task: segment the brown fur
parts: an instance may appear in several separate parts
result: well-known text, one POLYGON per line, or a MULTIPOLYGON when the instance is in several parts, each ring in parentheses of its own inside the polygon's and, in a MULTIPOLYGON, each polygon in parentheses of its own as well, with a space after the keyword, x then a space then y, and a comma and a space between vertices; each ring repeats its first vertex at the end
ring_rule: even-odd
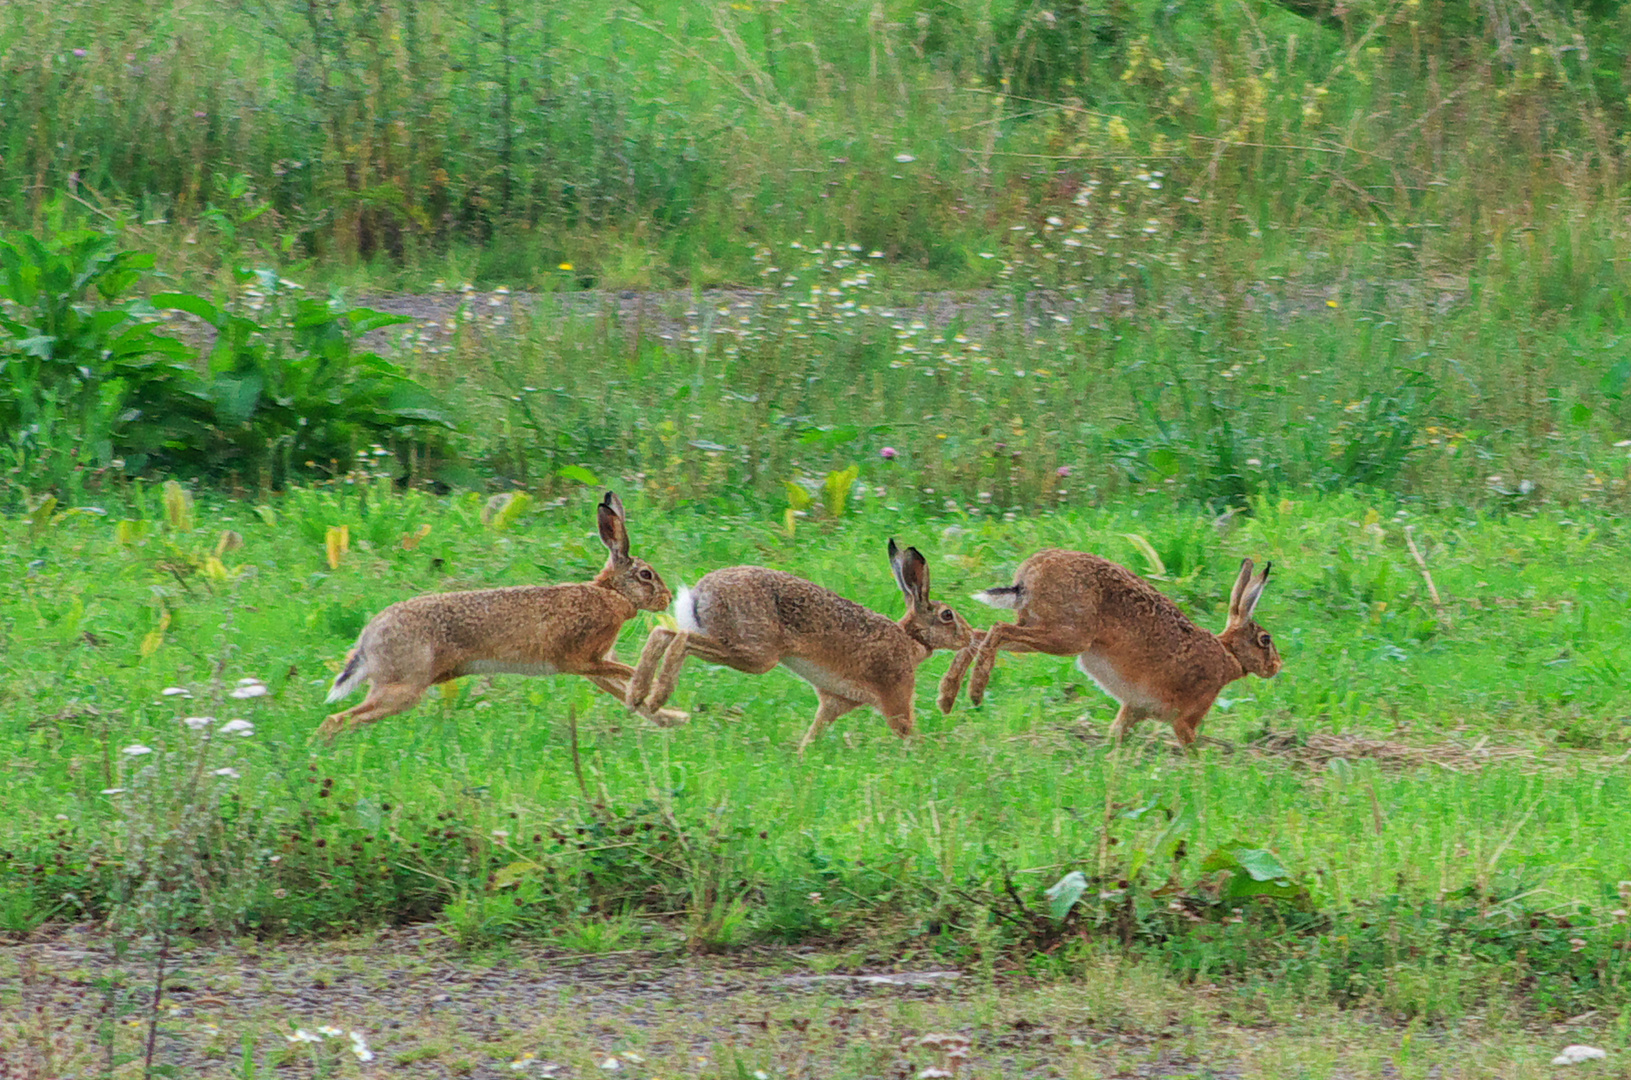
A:
POLYGON ((1254 582, 1251 559, 1245 560, 1231 595, 1227 626, 1216 636, 1192 623, 1172 601, 1126 568, 1095 555, 1050 548, 1030 557, 1017 571, 1013 587, 991 590, 981 597, 1000 606, 1017 606, 1016 623, 997 623, 958 656, 940 684, 939 706, 949 712, 970 663, 969 696, 974 705, 981 703, 998 649, 1078 657, 1078 665, 1122 704, 1112 730, 1119 739, 1147 716, 1170 721, 1180 744, 1189 745, 1223 686, 1249 673, 1268 678, 1279 672, 1282 663, 1270 637, 1251 618, 1272 564, 1254 582))
POLYGON ((816 687, 819 705, 815 719, 799 745, 799 753, 833 720, 865 704, 882 711, 891 729, 904 738, 914 733, 913 699, 916 668, 936 649, 967 647, 974 635, 966 621, 948 606, 930 599, 927 561, 913 547, 901 552, 891 539, 889 546, 892 567, 908 603, 907 613, 896 622, 790 573, 760 567, 738 566, 709 572, 689 594, 682 590, 678 631, 660 628, 649 637, 630 682, 628 703, 645 709, 660 708, 670 697, 686 657, 695 656, 755 675, 782 664, 816 687))
MULTIPOLYGON (((418 596, 389 606, 366 625, 328 699, 338 701, 366 679, 371 686, 363 703, 327 718, 317 732, 330 739, 341 732, 412 708, 428 687, 469 673, 582 674, 603 691, 624 700, 633 669, 613 659, 612 651, 621 626, 640 610, 662 611, 671 602, 670 592, 650 565, 630 556, 622 505, 610 492, 597 510, 600 535, 609 552, 607 564, 590 583, 549 586, 524 586, 418 596)), ((654 721, 665 726, 685 721, 686 714, 664 710, 645 713, 654 721)))

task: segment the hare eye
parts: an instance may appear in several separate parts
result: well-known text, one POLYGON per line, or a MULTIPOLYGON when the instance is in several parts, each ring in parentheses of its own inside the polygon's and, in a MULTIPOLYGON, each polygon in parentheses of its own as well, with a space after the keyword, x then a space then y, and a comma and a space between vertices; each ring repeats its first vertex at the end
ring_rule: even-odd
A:
POLYGON ((643 580, 650 581, 653 579, 653 574, 650 569, 642 568, 639 572, 638 576, 643 580))
POLYGON ((1258 640, 1259 646, 1266 648, 1270 645, 1271 639, 1270 635, 1266 632, 1259 634, 1258 640))
POLYGON ((949 623, 954 621, 954 613, 950 608, 942 610, 940 617, 941 621, 949 623))

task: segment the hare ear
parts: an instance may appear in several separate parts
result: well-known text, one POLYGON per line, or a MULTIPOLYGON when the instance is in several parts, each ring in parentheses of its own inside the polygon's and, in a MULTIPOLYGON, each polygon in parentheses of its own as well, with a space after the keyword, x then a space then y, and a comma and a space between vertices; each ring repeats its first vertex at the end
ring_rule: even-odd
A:
POLYGON ((1250 558, 1243 559, 1240 572, 1231 592, 1228 611, 1228 625, 1235 625, 1245 620, 1246 616, 1242 615, 1242 602, 1253 573, 1254 565, 1250 558))
POLYGON ((1241 622, 1251 620, 1265 587, 1273 563, 1267 562, 1258 578, 1247 588, 1241 602, 1241 622))
POLYGON ((626 530, 623 507, 621 501, 615 493, 608 491, 604 499, 597 509, 597 522, 601 539, 609 551, 613 560, 619 562, 629 561, 629 540, 626 530))
POLYGON ((891 561, 897 582, 910 604, 915 608, 922 608, 928 604, 930 583, 927 561, 915 547, 909 547, 903 550, 899 549, 892 538, 890 544, 891 561))

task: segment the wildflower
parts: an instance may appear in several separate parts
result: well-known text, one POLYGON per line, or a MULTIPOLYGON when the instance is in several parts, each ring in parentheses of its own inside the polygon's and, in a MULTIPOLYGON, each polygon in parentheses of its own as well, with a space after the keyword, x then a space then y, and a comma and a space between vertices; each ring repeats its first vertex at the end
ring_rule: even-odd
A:
POLYGON ((1072 467, 1067 465, 1061 465, 1056 470, 1056 476, 1061 479, 1068 478, 1072 472, 1072 467))
POLYGON ((152 748, 141 744, 134 744, 123 748, 122 753, 127 756, 135 757, 149 754, 153 752, 152 748))
POLYGON ((268 687, 264 683, 255 682, 246 684, 242 684, 229 692, 229 697, 240 700, 250 699, 265 696, 270 692, 268 687))
POLYGON ((624 1060, 634 1064, 640 1064, 644 1062, 643 1056, 633 1051, 623 1051, 620 1055, 624 1060))
POLYGON ((233 779, 237 779, 241 778, 241 774, 235 769, 231 767, 222 767, 213 771, 213 775, 233 779))
POLYGON ((203 119, 207 117, 207 112, 203 110, 194 110, 193 115, 194 119, 203 119))
POLYGON ((375 1055, 369 1047, 363 1034, 353 1029, 349 1034, 352 1051, 359 1061, 366 1062, 374 1060, 375 1055))
POLYGON ((318 1028, 318 1033, 328 1038, 334 1038, 345 1034, 341 1029, 328 1025, 323 1025, 318 1028))
POLYGON ((915 156, 909 153, 902 152, 895 155, 894 159, 897 163, 904 164, 912 163, 916 160, 915 156))
POLYGON ((247 737, 253 734, 254 728, 253 724, 246 720, 236 719, 223 724, 218 730, 219 734, 227 735, 236 734, 247 737))
POLYGON ((599 1066, 602 1071, 616 1071, 620 1070, 622 1066, 620 1061, 614 1057, 607 1057, 599 1066))
POLYGON ((879 452, 880 456, 886 460, 893 460, 898 456, 898 452, 893 446, 885 446, 879 452))
POLYGON ((322 1041, 322 1037, 305 1030, 306 1029, 297 1029, 292 1035, 286 1036, 286 1040, 292 1043, 300 1043, 317 1044, 322 1041))
POLYGON ((128 789, 121 787, 109 787, 111 788, 102 789, 100 794, 105 795, 115 795, 123 793, 128 789))
POLYGON ((83 58, 88 55, 88 51, 83 48, 76 48, 71 51, 73 55, 78 58, 83 58))
POLYGON ((182 718, 181 722, 190 729, 196 731, 201 730, 215 722, 215 718, 208 716, 194 716, 182 718))
POLYGON ((166 697, 192 697, 190 690, 180 687, 166 687, 161 692, 161 696, 166 697))
POLYGON ((808 900, 813 905, 820 905, 824 899, 822 892, 816 891, 808 894, 808 900))
POLYGON ((570 262, 562 262, 558 264, 558 269, 564 271, 571 271, 574 269, 574 265, 570 262))

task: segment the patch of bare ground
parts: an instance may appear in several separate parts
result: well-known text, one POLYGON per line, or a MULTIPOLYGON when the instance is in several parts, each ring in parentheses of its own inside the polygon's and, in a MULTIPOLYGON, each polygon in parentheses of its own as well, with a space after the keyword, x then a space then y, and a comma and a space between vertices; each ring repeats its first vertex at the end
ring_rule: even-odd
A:
MULTIPOLYGON (((1413 741, 1362 733, 1308 733, 1287 731, 1266 733, 1243 743, 1202 734, 1197 744, 1233 753, 1316 769, 1329 769, 1333 762, 1373 761, 1386 770, 1406 770, 1429 766, 1452 772, 1474 772, 1497 764, 1536 769, 1610 769, 1625 765, 1631 754, 1606 755, 1587 751, 1558 749, 1533 743, 1502 743, 1486 735, 1471 739, 1453 738, 1435 741, 1413 741)), ((1109 726, 1086 717, 1046 727, 1013 738, 1061 737, 1095 746, 1109 740, 1109 726)), ((1131 738, 1130 745, 1146 747, 1167 744, 1176 749, 1169 736, 1151 731, 1153 723, 1131 738)))
MULTIPOLYGON (((1481 1019, 1430 1034, 1301 1002, 1254 1002, 1224 987, 1183 985, 1111 955, 1090 959, 1069 979, 1042 983, 1018 972, 960 973, 933 962, 868 963, 796 949, 710 957, 640 950, 585 957, 520 943, 481 953, 464 952, 433 927, 420 927, 319 944, 197 946, 178 957, 162 999, 153 1060, 176 1076, 633 1077, 1079 1077, 1194 1078, 1443 1076, 1516 1078, 1542 1075, 1545 1052, 1533 1031, 1499 1030, 1481 1019)), ((115 960, 110 942, 88 929, 74 927, 0 949, 0 1079, 140 1075, 153 999, 152 970, 140 959, 115 960)))

